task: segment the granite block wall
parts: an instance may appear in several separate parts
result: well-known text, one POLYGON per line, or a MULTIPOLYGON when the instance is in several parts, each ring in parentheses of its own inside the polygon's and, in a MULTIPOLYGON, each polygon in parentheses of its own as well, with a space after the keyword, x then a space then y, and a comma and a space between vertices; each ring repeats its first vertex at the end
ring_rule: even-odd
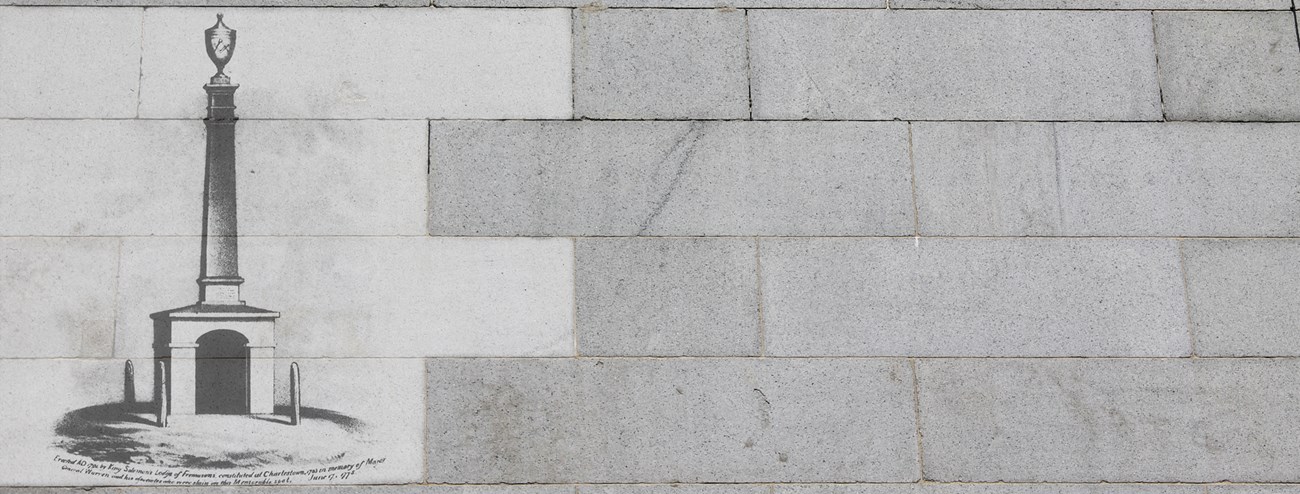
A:
POLYGON ((376 492, 476 494, 1300 494, 1300 157, 1300 40, 1293 3, 1280 0, 0 0, 0 492, 376 492), (158 429, 150 412, 159 397, 157 312, 195 302, 203 217, 204 83, 214 70, 200 43, 218 11, 240 36, 228 73, 237 84, 238 195, 243 299, 279 311, 274 358, 276 405, 292 406, 288 365, 299 365, 307 423, 292 430, 284 411, 258 418, 193 416, 158 429), (126 417, 111 427, 73 427, 112 405, 126 417), (106 445, 126 431, 138 443, 106 445))

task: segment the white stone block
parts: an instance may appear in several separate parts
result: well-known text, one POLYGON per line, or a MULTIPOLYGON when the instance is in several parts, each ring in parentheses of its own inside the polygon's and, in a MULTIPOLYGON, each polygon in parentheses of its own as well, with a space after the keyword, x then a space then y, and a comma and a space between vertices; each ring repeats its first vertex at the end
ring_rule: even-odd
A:
MULTIPOLYGON (((141 27, 142 8, 40 8, 0 7, 0 88, 4 89, 0 102, 0 118, 131 118, 137 115, 137 98, 140 79, 141 27)), ((202 58, 202 51, 194 50, 202 58)))
MULTIPOLYGON (((497 239, 405 237, 249 237, 240 240, 242 295, 247 304, 282 313, 276 324, 277 357, 562 356, 573 355, 573 246, 569 239, 497 239)), ((195 303, 200 239, 196 237, 130 238, 124 240, 115 356, 151 356, 153 325, 149 314, 195 303)))
POLYGON ((118 239, 108 238, 8 238, 0 238, 0 358, 57 357, 105 357, 111 355, 117 278, 118 239))
POLYGON ((201 88, 216 71, 201 48, 201 31, 214 23, 217 11, 225 12, 225 23, 238 31, 238 45, 226 71, 241 88, 236 94, 237 113, 243 118, 409 118, 505 118, 562 119, 572 117, 571 72, 571 20, 569 10, 401 9, 306 8, 298 9, 228 9, 178 8, 146 11, 140 114, 152 118, 197 118, 203 114, 205 94, 201 88))

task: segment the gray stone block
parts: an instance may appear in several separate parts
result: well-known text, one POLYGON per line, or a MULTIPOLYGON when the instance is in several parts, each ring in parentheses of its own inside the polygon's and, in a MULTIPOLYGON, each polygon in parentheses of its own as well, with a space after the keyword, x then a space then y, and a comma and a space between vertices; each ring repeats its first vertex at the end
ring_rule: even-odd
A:
POLYGON ((1250 240, 1187 240, 1183 242, 1191 317, 1199 356, 1300 356, 1300 241, 1254 239, 1250 240))
POLYGON ((131 118, 136 116, 140 62, 142 9, 114 9, 40 8, 0 7, 0 68, 0 88, 4 88, 5 94, 0 100, 0 118, 131 118))
POLYGON ((898 9, 920 8, 927 9, 1079 9, 1102 10, 1158 10, 1165 9, 1188 10, 1200 9, 1215 10, 1282 10, 1290 6, 1286 0, 891 0, 891 7, 898 9))
MULTIPOLYGON (((0 120, 0 160, 6 169, 0 173, 0 202, 6 205, 0 220, 0 235, 200 235, 204 171, 204 127, 200 121, 120 120, 0 120)), ((243 120, 237 126, 240 220, 241 235, 423 235, 427 227, 427 124, 423 121, 269 121, 243 120)))
MULTIPOLYGON (((373 484, 358 486, 294 486, 286 485, 263 487, 171 487, 167 488, 143 487, 105 488, 103 494, 205 494, 209 493, 236 494, 360 494, 368 493, 385 494, 574 494, 575 490, 574 486, 564 485, 378 485, 373 484)), ((84 489, 67 489, 68 494, 86 494, 84 489)), ((49 492, 65 492, 52 490, 49 492)))
POLYGON ((1144 12, 950 11, 810 10, 778 9, 749 12, 754 118, 765 119, 1048 120, 1158 120, 1161 116, 1150 14, 1144 12))
POLYGON ((0 237, 0 306, 0 358, 61 357, 106 357, 111 355, 114 330, 114 308, 117 286, 118 239, 109 238, 36 238, 0 237))
POLYGON ((434 122, 431 129, 430 231, 435 235, 905 235, 914 233, 906 128, 904 123, 737 122, 434 122))
POLYGON ((606 483, 881 481, 915 482, 918 476, 911 374, 905 361, 876 359, 612 359, 434 359, 429 361, 429 478, 430 483, 548 483, 561 482, 606 483))
POLYGON ((574 113, 580 117, 620 119, 734 119, 749 117, 749 95, 746 50, 746 13, 741 11, 696 9, 630 10, 579 9, 574 12, 574 113))
POLYGON ((1209 494, 1294 494, 1300 491, 1300 487, 1293 484, 1240 484, 1236 485, 1211 485, 1206 487, 1209 494))
POLYGON ((1170 120, 1289 121, 1300 120, 1300 58, 1297 54, 1294 16, 1286 12, 1161 12, 1155 14, 1161 85, 1166 114, 1170 120))
POLYGON ((577 244, 576 305, 579 355, 664 356, 739 356, 759 354, 759 343, 756 245, 753 239, 684 238, 666 239, 625 238, 621 239, 579 239, 577 244))
POLYGON ((1145 360, 1141 359, 963 359, 919 361, 919 394, 926 477, 937 481, 1080 482, 1294 482, 1300 479, 1300 446, 1292 438, 1300 421, 1300 411, 1295 402, 1300 386, 1294 376, 1300 373, 1300 361, 1248 359, 1145 360))
POLYGON ((200 7, 222 6, 229 7, 427 7, 430 0, 0 0, 0 5, 59 6, 84 6, 117 7, 133 6, 150 7, 158 6, 173 7, 195 6, 200 7))
POLYGON ((572 117, 571 14, 566 10, 406 9, 364 8, 167 8, 146 10, 143 68, 138 77, 141 88, 140 115, 149 118, 200 118, 204 111, 202 85, 213 72, 212 62, 200 52, 175 48, 193 45, 201 29, 212 24, 218 11, 225 12, 225 23, 239 31, 240 47, 226 70, 235 83, 245 84, 236 97, 240 117, 283 119, 371 119, 481 118, 564 119, 572 117))
POLYGON ((1185 484, 1018 484, 997 483, 983 484, 939 483, 929 482, 913 484, 799 484, 776 485, 772 494, 1203 494, 1203 487, 1185 484))
POLYGON ((618 484, 594 484, 576 486, 577 494, 771 494, 769 486, 760 484, 618 484))
POLYGON ((436 6, 489 7, 585 7, 589 10, 604 8, 699 8, 703 9, 716 8, 720 9, 743 8, 886 8, 886 0, 432 0, 436 6))
POLYGON ((1206 124, 1194 123, 1126 124, 1071 123, 1058 125, 1059 183, 1065 235, 1139 236, 1290 236, 1300 234, 1300 197, 1294 185, 1300 181, 1300 168, 1294 165, 1300 157, 1300 124, 1206 124))
POLYGON ((948 236, 1044 236, 1059 235, 1061 222, 1058 199, 1056 162, 1053 123, 996 123, 918 122, 913 124, 912 136, 919 224, 921 234, 948 236))
POLYGON ((927 235, 1229 236, 1288 236, 1300 233, 1300 200, 1290 185, 1300 180, 1300 173, 1292 164, 1300 155, 1291 143, 1300 140, 1300 125, 1285 124, 1163 123, 1009 123, 919 122, 912 125, 920 228, 927 235))
POLYGON ((1190 345, 1176 242, 1172 240, 1132 239, 765 239, 761 241, 763 311, 768 355, 827 356, 1123 356, 1168 357, 1189 355, 1190 345))

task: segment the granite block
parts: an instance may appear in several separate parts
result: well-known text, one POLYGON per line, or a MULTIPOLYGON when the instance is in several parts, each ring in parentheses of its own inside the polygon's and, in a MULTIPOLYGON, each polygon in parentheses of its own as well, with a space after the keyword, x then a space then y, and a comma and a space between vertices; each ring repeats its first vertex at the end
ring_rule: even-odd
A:
POLYGON ((1300 371, 1300 361, 1252 359, 997 359, 924 360, 918 364, 921 423, 927 479, 950 482, 1294 482, 1300 478, 1300 446, 1289 440, 1300 413, 1295 397, 1300 394, 1293 376, 1300 371))
POLYGON ((1226 121, 1300 121, 1300 50, 1297 46, 1295 18, 1288 12, 1158 12, 1155 17, 1162 94, 1167 117, 1171 120, 1226 121))
POLYGON ((1161 239, 987 239, 983 238, 825 239, 763 239, 761 243, 763 311, 768 356, 874 356, 1055 357, 1078 356, 1176 357, 1190 355, 1190 342, 1176 240, 1161 239))
POLYGON ((917 8, 922 9, 1061 9, 1092 10, 1280 10, 1288 8, 1289 4, 1284 0, 891 0, 891 7, 901 9, 917 8))
POLYGON ((756 242, 751 239, 729 238, 684 238, 662 239, 632 238, 585 238, 577 242, 577 308, 578 353, 585 356, 732 356, 759 355, 759 338, 756 242))
POLYGON ((1140 12, 1095 11, 919 11, 771 9, 749 12, 753 113, 755 119, 980 120, 1159 120, 1161 115, 1150 13, 1140 12))
POLYGON ((1300 151, 1293 143, 1300 139, 1300 124, 1232 124, 1192 123, 1126 124, 1069 123, 1057 124, 1058 181, 1064 233, 1068 235, 1103 236, 1292 236, 1300 234, 1300 195, 1295 184, 1300 183, 1300 168, 1294 166, 1300 151))
POLYGON ((687 9, 611 9, 607 10, 579 9, 574 11, 574 111, 577 117, 604 119, 743 119, 749 116, 749 90, 746 54, 746 13, 737 10, 687 9))
POLYGON ((429 483, 612 483, 882 481, 910 482, 918 479, 911 371, 902 360, 831 359, 580 359, 429 360, 429 483))
POLYGON ((914 231, 905 124, 889 122, 573 122, 433 122, 431 127, 430 230, 434 235, 718 236, 747 235, 908 235, 914 231))
POLYGON ((1300 356, 1300 288, 1300 241, 1263 239, 1241 240, 1189 240, 1183 241, 1183 251, 1186 268, 1191 320, 1196 338, 1197 354, 1205 356, 1300 356))
POLYGON ((942 236, 1051 236, 1060 234, 1061 214, 1058 198, 1054 126, 1049 123, 930 122, 918 122, 911 126, 920 234, 942 236))

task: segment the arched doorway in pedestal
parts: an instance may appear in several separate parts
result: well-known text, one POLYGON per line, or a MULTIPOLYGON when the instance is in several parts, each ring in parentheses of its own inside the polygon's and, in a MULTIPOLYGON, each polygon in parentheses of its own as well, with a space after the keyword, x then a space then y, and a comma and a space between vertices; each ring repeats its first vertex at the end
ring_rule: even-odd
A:
POLYGON ((249 356, 248 339, 238 332, 230 330, 213 330, 198 337, 195 358, 195 412, 199 414, 249 414, 249 356))

